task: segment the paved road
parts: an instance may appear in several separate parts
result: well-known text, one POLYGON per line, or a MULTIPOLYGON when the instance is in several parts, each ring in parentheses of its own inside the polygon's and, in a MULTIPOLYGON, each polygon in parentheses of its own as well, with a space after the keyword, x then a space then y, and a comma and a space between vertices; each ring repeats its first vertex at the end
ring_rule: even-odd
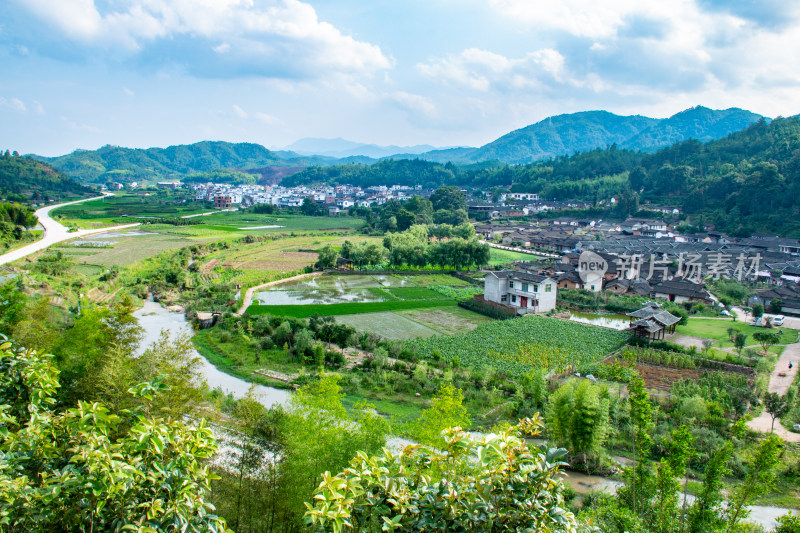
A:
POLYGON ((39 209, 35 213, 44 231, 43 238, 36 242, 0 256, 0 265, 12 262, 44 249, 59 242, 88 235, 138 226, 140 223, 129 224, 104 228, 69 232, 67 228, 49 216, 50 211, 64 206, 103 198, 112 194, 104 194, 103 196, 48 206, 39 209))
MULTIPOLYGON (((800 343, 787 344, 770 377, 768 391, 777 393, 780 395, 785 395, 797 374, 800 363, 800 343), (790 360, 793 364, 793 368, 789 371, 788 366, 790 360)), ((769 432, 772 425, 772 421, 770 415, 764 410, 760 416, 750 421, 748 425, 751 429, 762 432, 769 432)), ((774 432, 786 441, 793 442, 800 442, 800 434, 791 432, 785 429, 780 423, 780 419, 776 419, 775 423, 774 432)))

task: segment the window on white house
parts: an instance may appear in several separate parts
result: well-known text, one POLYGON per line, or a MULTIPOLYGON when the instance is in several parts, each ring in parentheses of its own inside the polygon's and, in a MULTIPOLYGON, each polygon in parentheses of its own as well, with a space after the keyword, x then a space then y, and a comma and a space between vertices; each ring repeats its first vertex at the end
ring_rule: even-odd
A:
POLYGON ((512 303, 516 303, 517 298, 516 295, 511 295, 511 301, 512 303))
POLYGON ((501 298, 501 302, 507 302, 508 298, 508 295, 502 295, 501 298))
POLYGON ((546 284, 545 287, 545 292, 551 292, 551 284, 546 284))
POLYGON ((533 292, 539 292, 539 287, 538 285, 534 285, 533 288, 533 292))
POLYGON ((524 283, 522 285, 522 291, 524 292, 528 292, 528 288, 529 288, 528 284, 524 283))
POLYGON ((514 283, 513 281, 509 281, 509 286, 510 288, 514 288, 514 283))

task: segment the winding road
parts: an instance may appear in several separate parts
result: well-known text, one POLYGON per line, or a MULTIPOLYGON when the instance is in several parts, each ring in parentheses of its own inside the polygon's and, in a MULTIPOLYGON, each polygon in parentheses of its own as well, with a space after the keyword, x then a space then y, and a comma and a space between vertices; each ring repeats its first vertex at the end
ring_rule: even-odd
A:
POLYGON ((47 206, 39 209, 35 213, 44 231, 43 238, 33 243, 0 256, 0 265, 12 262, 49 247, 54 244, 67 240, 93 234, 140 226, 140 223, 136 223, 103 228, 69 232, 67 228, 49 216, 50 211, 68 205, 99 199, 114 195, 107 193, 102 196, 47 206))

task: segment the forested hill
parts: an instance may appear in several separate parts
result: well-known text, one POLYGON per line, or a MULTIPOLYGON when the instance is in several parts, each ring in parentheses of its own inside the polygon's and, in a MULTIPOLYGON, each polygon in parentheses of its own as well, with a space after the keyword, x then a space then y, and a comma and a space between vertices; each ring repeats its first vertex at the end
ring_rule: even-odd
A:
POLYGON ((437 162, 471 163, 494 160, 510 164, 524 164, 559 156, 572 154, 615 145, 622 148, 651 152, 688 139, 695 139, 703 142, 721 138, 745 128, 764 117, 742 109, 714 110, 699 106, 685 110, 667 119, 657 119, 640 116, 621 116, 605 111, 591 111, 553 116, 539 122, 511 132, 479 148, 468 149, 462 148, 429 152, 419 155, 421 159, 437 162))
POLYGON ((162 180, 194 173, 228 169, 263 169, 267 167, 305 167, 316 164, 324 164, 333 159, 318 157, 302 157, 290 152, 273 152, 258 144, 206 141, 188 145, 178 145, 165 148, 134 149, 108 145, 93 151, 80 150, 63 156, 48 158, 38 157, 71 176, 89 183, 104 183, 110 181, 125 183, 133 181, 162 180))
POLYGON ((83 198, 97 193, 89 187, 84 186, 47 164, 28 157, 21 157, 6 150, 0 157, 0 200, 6 200, 23 203, 35 202, 40 204, 58 200, 83 198))
POLYGON ((419 161, 384 161, 373 166, 355 165, 310 168, 283 180, 286 185, 321 182, 361 185, 453 185, 486 189, 495 187, 510 188, 515 191, 540 193, 545 199, 578 199, 597 201, 624 194, 641 202, 650 201, 679 207, 698 220, 715 223, 721 229, 740 235, 756 232, 800 235, 800 118, 793 117, 770 122, 760 121, 741 131, 722 139, 704 143, 695 140, 685 141, 651 154, 612 147, 543 161, 536 164, 478 168, 419 161))

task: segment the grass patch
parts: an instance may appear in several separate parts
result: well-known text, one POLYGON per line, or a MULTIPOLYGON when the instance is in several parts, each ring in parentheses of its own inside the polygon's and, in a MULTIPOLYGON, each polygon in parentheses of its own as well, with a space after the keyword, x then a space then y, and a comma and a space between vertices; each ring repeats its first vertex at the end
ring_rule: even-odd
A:
POLYGON ((358 303, 347 303, 323 305, 276 305, 272 306, 252 305, 245 311, 251 315, 261 315, 268 314, 278 316, 290 316, 298 318, 307 318, 316 314, 320 316, 328 316, 362 314, 386 311, 396 311, 410 309, 416 309, 436 307, 455 307, 457 303, 453 300, 401 300, 397 301, 358 303))
POLYGON ((397 314, 403 316, 434 330, 441 334, 448 335, 460 334, 474 329, 480 325, 492 321, 492 319, 483 315, 468 310, 460 307, 448 308, 422 309, 401 311, 397 314))
POLYGON ((737 321, 696 318, 691 317, 687 324, 676 328, 677 333, 691 336, 710 339, 718 341, 717 346, 722 347, 732 347, 733 345, 729 339, 728 328, 732 328, 741 333, 748 335, 747 345, 758 343, 752 338, 753 333, 761 331, 765 331, 777 333, 780 329, 782 332, 780 344, 787 344, 797 342, 798 338, 798 331, 784 327, 767 329, 762 327, 757 327, 737 321))
POLYGON ((489 264, 492 266, 502 265, 516 261, 530 261, 542 256, 539 255, 529 254, 495 248, 491 247, 490 250, 490 257, 489 264))
POLYGON ((404 395, 403 396, 393 395, 388 396, 378 393, 371 393, 367 392, 360 394, 346 394, 342 399, 343 405, 349 410, 353 410, 355 405, 359 402, 366 401, 372 405, 382 415, 386 416, 394 421, 402 421, 414 419, 419 417, 426 406, 424 401, 412 396, 404 395))
POLYGON ((430 300, 441 299, 442 295, 435 291, 424 287, 392 287, 383 290, 398 299, 407 300, 430 300))
POLYGON ((287 361, 287 355, 282 349, 264 350, 260 351, 258 360, 255 359, 256 351, 243 337, 236 335, 231 335, 229 341, 221 343, 220 336, 221 331, 214 328, 199 331, 191 338, 198 352, 202 355, 221 371, 251 382, 274 385, 274 382, 262 376, 252 373, 256 370, 265 368, 289 374, 300 372, 302 365, 287 361))
POLYGON ((398 340, 403 340, 415 338, 428 337, 439 334, 437 330, 395 312, 378 312, 365 314, 337 316, 335 321, 355 328, 360 331, 369 331, 387 339, 398 340))

